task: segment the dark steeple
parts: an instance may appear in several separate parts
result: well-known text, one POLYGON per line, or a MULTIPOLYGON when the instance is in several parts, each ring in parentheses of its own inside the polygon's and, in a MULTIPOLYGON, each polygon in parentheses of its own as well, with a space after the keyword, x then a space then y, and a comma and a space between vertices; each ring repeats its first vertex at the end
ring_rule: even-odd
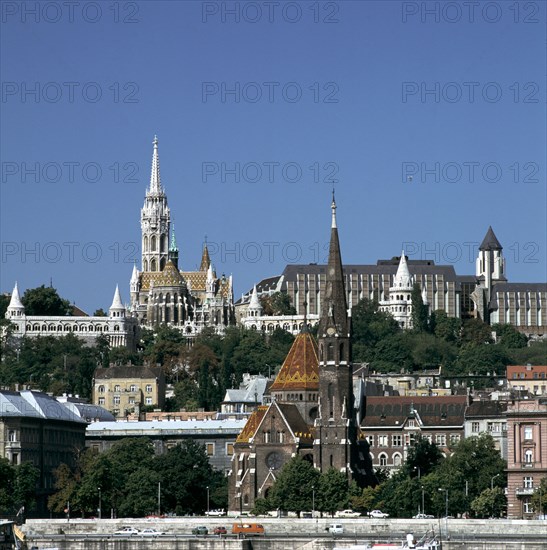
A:
POLYGON ((336 205, 333 192, 333 198, 331 207, 332 213, 331 235, 324 298, 321 308, 321 313, 319 325, 318 336, 333 335, 341 336, 345 337, 349 336, 349 324, 347 312, 347 307, 341 256, 336 217, 336 205))
POLYGON ((503 248, 495 235, 491 226, 489 226, 488 230, 478 250, 501 250, 503 248))

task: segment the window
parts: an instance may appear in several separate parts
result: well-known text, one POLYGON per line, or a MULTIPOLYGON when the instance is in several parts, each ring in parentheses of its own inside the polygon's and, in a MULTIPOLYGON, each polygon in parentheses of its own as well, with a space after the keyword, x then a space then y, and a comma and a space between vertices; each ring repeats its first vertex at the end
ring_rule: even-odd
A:
POLYGON ((387 455, 383 453, 381 455, 380 453, 379 460, 380 466, 384 466, 383 467, 387 466, 387 455))
POLYGON ((114 396, 113 401, 113 402, 115 405, 119 405, 120 403, 120 396, 114 396))
POLYGON ((527 500, 523 502, 523 512, 526 514, 530 514, 534 512, 532 505, 530 500, 527 500))
POLYGON ((232 443, 226 443, 226 454, 230 456, 233 455, 234 451, 234 444, 232 443))
POLYGON ((151 405, 153 404, 152 399, 151 397, 146 397, 145 400, 145 404, 147 405, 151 405))
POLYGON ((407 425, 410 428, 414 428, 415 426, 415 420, 413 419, 409 419, 407 425))
POLYGON ((146 387, 146 392, 151 393, 152 391, 152 386, 151 384, 147 384, 146 387))
POLYGON ((388 446, 388 436, 386 435, 382 435, 378 436, 378 446, 382 446, 384 447, 388 446))
POLYGON ((131 397, 130 397, 128 401, 130 405, 134 405, 135 403, 135 398, 131 397))
POLYGON ((525 426, 524 429, 524 439, 527 440, 532 440, 532 433, 533 431, 532 426, 525 426))
POLYGON ((269 431, 265 431, 263 432, 264 438, 264 443, 270 443, 271 441, 271 432, 269 431))
POLYGON ((392 438, 392 446, 396 446, 398 447, 402 446, 402 435, 393 435, 392 438))
POLYGON ((458 434, 451 434, 450 437, 450 441, 451 445, 456 445, 460 440, 460 435, 458 434))
POLYGON ((121 390, 120 385, 115 385, 114 387, 114 391, 116 392, 120 392, 121 390))
POLYGON ((100 385, 98 388, 98 392, 100 393, 104 393, 105 391, 105 387, 104 385, 100 385))
POLYGON ((279 443, 283 443, 284 441, 284 435, 285 435, 283 431, 278 431, 277 434, 277 440, 279 443))
POLYGON ((15 430, 9 430, 9 434, 8 438, 10 442, 16 442, 17 440, 16 438, 16 434, 15 430))
POLYGON ((531 476, 527 476, 523 478, 523 487, 528 489, 532 489, 533 487, 533 477, 531 476))
POLYGON ((209 443, 206 443, 206 452, 208 456, 213 456, 215 453, 215 443, 211 442, 207 442, 209 443))
POLYGON ((529 463, 533 463, 533 451, 530 449, 529 449, 525 451, 524 456, 524 462, 529 463))
POLYGON ((130 387, 130 392, 136 392, 137 390, 137 386, 133 384, 130 387))
POLYGON ((98 400, 98 404, 100 405, 104 405, 105 403, 105 399, 104 397, 100 397, 98 400))
POLYGON ((396 453, 393 457, 393 462, 394 466, 400 466, 402 462, 402 458, 400 454, 396 453))
POLYGON ((479 433, 480 429, 480 423, 478 422, 472 422, 472 432, 475 433, 479 433))
POLYGON ((435 440, 436 444, 440 446, 446 446, 446 435, 444 434, 437 434, 435 440))

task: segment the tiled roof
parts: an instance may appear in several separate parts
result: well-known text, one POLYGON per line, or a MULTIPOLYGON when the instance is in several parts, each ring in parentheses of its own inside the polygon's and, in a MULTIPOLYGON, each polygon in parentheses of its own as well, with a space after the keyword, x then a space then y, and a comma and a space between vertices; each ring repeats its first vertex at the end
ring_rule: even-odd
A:
POLYGON ((129 379, 147 379, 160 377, 162 373, 161 367, 131 366, 114 366, 107 368, 96 368, 94 375, 95 380, 124 378, 129 379))
POLYGON ((314 432, 313 427, 307 424, 302 417, 296 405, 293 404, 277 403, 279 409, 285 418, 288 425, 296 436, 303 442, 313 442, 314 432))
POLYGON ((402 427, 411 414, 413 409, 424 426, 463 426, 465 412, 467 404, 467 396, 396 396, 366 397, 366 414, 362 423, 363 427, 381 426, 402 427))
POLYGON ((493 417, 502 416, 507 409, 507 403, 490 400, 480 400, 472 403, 468 407, 465 414, 465 418, 476 417, 493 417))
POLYGON ((490 225, 482 242, 479 247, 479 250, 502 250, 502 246, 495 235, 491 226, 490 225))
POLYGON ((547 365, 540 366, 516 365, 508 365, 507 368, 507 378, 508 382, 514 381, 517 382, 520 380, 544 380, 547 375, 547 365), (514 374, 518 374, 517 378, 512 377, 514 374), (543 377, 541 376, 543 373, 543 377))
POLYGON ((180 273, 171 260, 169 260, 166 264, 162 272, 160 277, 155 281, 155 286, 168 286, 166 287, 179 286, 184 284, 184 278, 180 273))
POLYGON ((318 390, 319 385, 318 356, 318 349, 317 344, 314 338, 309 332, 305 331, 297 335, 274 382, 270 388, 270 391, 299 390, 318 390))
POLYGON ((244 443, 248 442, 254 435, 263 418, 269 407, 270 406, 260 406, 251 414, 242 430, 236 439, 236 443, 244 443))
POLYGON ((182 272, 183 277, 188 281, 190 287, 193 292, 197 291, 201 291, 205 292, 206 288, 207 271, 196 271, 194 272, 182 272))

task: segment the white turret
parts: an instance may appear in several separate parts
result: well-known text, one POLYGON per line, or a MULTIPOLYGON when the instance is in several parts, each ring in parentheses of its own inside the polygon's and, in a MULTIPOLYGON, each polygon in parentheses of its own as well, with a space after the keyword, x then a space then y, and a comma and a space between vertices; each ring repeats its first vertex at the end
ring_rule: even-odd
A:
POLYGON ((263 308, 258 297, 257 289, 255 284, 252 292, 251 297, 247 311, 247 317, 257 317, 262 315, 263 308))
POLYGON ((6 319, 14 319, 23 317, 25 314, 25 309, 20 299, 17 282, 16 282, 12 293, 10 302, 5 314, 6 319))
POLYGON ((380 302, 381 310, 390 312, 401 327, 407 329, 412 327, 412 300, 411 296, 413 288, 414 280, 409 270, 405 254, 403 249, 395 277, 392 285, 389 289, 389 298, 380 302))
POLYGON ((112 304, 109 309, 110 318, 118 318, 125 317, 125 308, 122 302, 120 292, 117 284, 114 295, 112 304))
POLYGON ((413 282, 412 277, 409 271, 404 251, 403 249, 401 256, 399 264, 392 288, 399 290, 406 289, 412 290, 413 282))
POLYGON ((215 277, 213 271, 213 266, 211 262, 207 268, 206 289, 206 300, 213 300, 215 293, 215 277))

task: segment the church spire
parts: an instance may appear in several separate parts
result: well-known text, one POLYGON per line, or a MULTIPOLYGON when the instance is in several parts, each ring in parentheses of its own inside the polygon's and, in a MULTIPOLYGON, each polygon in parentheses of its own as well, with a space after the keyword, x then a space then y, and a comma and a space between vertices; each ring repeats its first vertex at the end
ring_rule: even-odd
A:
POLYGON ((205 239, 202 256, 201 262, 200 266, 199 271, 207 271, 211 262, 208 250, 207 243, 207 237, 205 237, 205 239))
POLYGON ((332 215, 331 233, 328 264, 327 267, 326 282, 324 298, 321 309, 321 314, 319 326, 319 335, 323 335, 327 334, 329 328, 334 328, 332 334, 336 334, 346 337, 349 333, 349 325, 344 280, 336 217, 336 205, 333 192, 333 200, 331 205, 332 215))
POLYGON ((153 153, 151 175, 149 192, 152 194, 160 195, 164 193, 163 192, 161 185, 160 170, 158 150, 158 140, 157 136, 154 136, 153 147, 153 153))
POLYGON ((21 301, 18 289, 18 284, 16 282, 12 292, 11 299, 8 307, 5 314, 5 317, 8 318, 20 317, 24 315, 25 311, 24 306, 21 301))

